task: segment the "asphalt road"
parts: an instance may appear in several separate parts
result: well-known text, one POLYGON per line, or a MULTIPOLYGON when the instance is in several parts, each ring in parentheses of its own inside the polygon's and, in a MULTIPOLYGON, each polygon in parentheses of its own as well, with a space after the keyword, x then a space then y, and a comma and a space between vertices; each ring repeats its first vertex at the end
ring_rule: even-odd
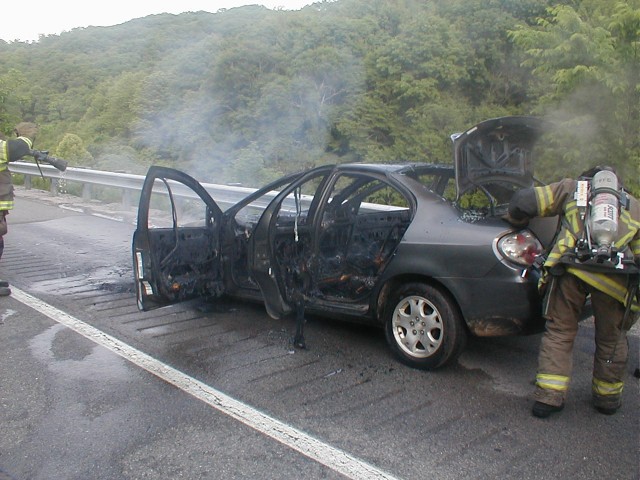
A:
POLYGON ((133 292, 130 245, 134 212, 80 203, 75 199, 19 190, 16 208, 10 215, 5 253, 0 263, 0 276, 13 284, 14 296, 0 299, 0 479, 179 479, 257 478, 266 479, 315 478, 562 479, 639 479, 639 387, 633 372, 638 366, 638 328, 630 335, 631 355, 622 409, 614 416, 599 415, 589 403, 594 327, 588 322, 582 323, 576 343, 571 393, 564 411, 554 419, 533 419, 530 410, 539 336, 472 341, 457 365, 433 373, 407 369, 390 356, 382 332, 320 318, 309 318, 306 329, 307 351, 294 350, 289 342, 294 329, 293 320, 271 320, 261 306, 228 300, 215 305, 195 303, 143 313, 137 311, 133 292))

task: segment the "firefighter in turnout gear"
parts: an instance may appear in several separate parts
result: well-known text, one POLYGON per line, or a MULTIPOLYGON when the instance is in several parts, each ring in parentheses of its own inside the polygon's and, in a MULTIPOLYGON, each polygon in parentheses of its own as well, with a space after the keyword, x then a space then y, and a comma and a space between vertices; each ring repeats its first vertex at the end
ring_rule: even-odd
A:
MULTIPOLYGON (((14 207, 14 197, 11 173, 8 169, 8 163, 19 160, 31 151, 37 132, 37 127, 34 123, 22 122, 16 126, 14 132, 18 138, 7 139, 0 137, 0 259, 4 249, 4 235, 8 232, 6 217, 11 209, 14 207)), ((11 294, 8 283, 0 279, 0 296, 6 296, 11 294)))
POLYGON ((559 216, 559 229, 543 266, 540 288, 544 295, 543 309, 546 325, 540 348, 532 415, 543 418, 563 409, 571 377, 573 344, 578 330, 578 321, 587 297, 591 297, 595 323, 595 349, 592 382, 592 401, 597 411, 604 414, 614 414, 621 405, 628 355, 627 331, 638 318, 638 265, 640 257, 640 202, 617 187, 618 180, 612 167, 596 167, 582 174, 579 180, 567 179, 542 187, 533 187, 519 191, 513 196, 505 219, 516 226, 526 225, 531 218, 538 216, 559 216), (600 188, 603 181, 612 183, 600 188))

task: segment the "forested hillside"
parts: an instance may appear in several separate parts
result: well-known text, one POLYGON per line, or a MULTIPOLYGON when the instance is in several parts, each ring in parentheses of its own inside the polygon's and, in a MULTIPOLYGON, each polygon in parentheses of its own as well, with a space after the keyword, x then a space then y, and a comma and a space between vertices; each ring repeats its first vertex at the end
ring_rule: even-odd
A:
POLYGON ((576 173, 595 163, 613 164, 625 175, 628 187, 639 194, 640 162, 640 1, 582 0, 337 0, 318 2, 299 11, 272 11, 257 5, 221 11, 149 16, 112 27, 91 27, 40 38, 37 43, 0 42, 0 129, 7 134, 19 120, 35 121, 41 126, 36 146, 68 159, 72 165, 144 173, 150 163, 176 166, 207 182, 238 182, 253 187, 284 173, 325 163, 353 161, 451 161, 450 136, 486 118, 511 114, 537 114, 553 120, 557 126, 536 172, 545 181, 576 173))

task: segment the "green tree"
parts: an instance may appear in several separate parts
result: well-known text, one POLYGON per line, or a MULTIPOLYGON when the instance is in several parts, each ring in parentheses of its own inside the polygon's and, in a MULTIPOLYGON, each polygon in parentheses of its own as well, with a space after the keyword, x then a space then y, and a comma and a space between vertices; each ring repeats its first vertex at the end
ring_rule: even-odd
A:
POLYGON ((612 3, 593 0, 589 2, 577 2, 576 6, 561 5, 548 9, 548 15, 540 19, 536 26, 521 25, 511 33, 514 41, 528 55, 525 64, 538 79, 537 90, 539 101, 536 111, 554 118, 563 129, 556 139, 563 152, 563 159, 571 166, 569 173, 577 173, 591 165, 605 163, 614 165, 627 180, 628 185, 637 192, 639 187, 638 168, 640 161, 640 24, 640 6, 638 1, 612 3))
MULTIPOLYGON (((618 159, 617 166, 637 176, 638 89, 637 44, 637 0, 615 3, 603 0, 342 0, 318 2, 299 11, 274 11, 253 5, 212 14, 201 12, 177 15, 155 15, 111 27, 88 27, 42 38, 36 43, 0 43, 0 128, 8 133, 17 121, 34 120, 41 125, 36 147, 49 149, 67 142, 67 133, 80 137, 91 156, 78 159, 104 169, 139 171, 153 163, 177 167, 207 181, 259 184, 277 175, 328 162, 366 161, 448 161, 451 153, 449 135, 484 119, 502 115, 534 112, 556 118, 574 134, 555 141, 575 172, 591 160, 618 159)), ((538 169, 550 178, 569 171, 557 156, 543 151, 545 163, 538 169)))
POLYGON ((338 124, 339 131, 349 139, 349 145, 359 157, 378 162, 405 161, 445 160, 449 158, 448 134, 453 133, 460 121, 460 109, 472 110, 462 94, 462 86, 468 79, 466 65, 471 53, 461 42, 457 30, 451 29, 448 23, 433 12, 425 8, 424 15, 418 15, 411 9, 401 12, 401 17, 395 16, 394 27, 387 30, 393 34, 384 41, 377 37, 379 45, 365 56, 367 90, 361 94, 355 107, 344 116, 338 124))
POLYGON ((138 73, 128 72, 109 79, 99 85, 93 96, 92 102, 82 120, 87 138, 92 133, 101 135, 111 138, 115 137, 126 139, 130 138, 139 114, 138 108, 141 85, 145 77, 143 72, 138 73))
POLYGON ((21 72, 15 69, 9 69, 6 73, 0 74, 0 132, 7 133, 12 132, 14 126, 21 121, 26 120, 33 120, 33 118, 22 118, 21 105, 27 102, 28 95, 24 94, 28 84, 26 77, 21 72))
POLYGON ((79 166, 79 165, 90 166, 93 160, 91 154, 87 151, 81 138, 74 134, 68 133, 63 136, 55 151, 56 156, 65 159, 70 165, 79 166))

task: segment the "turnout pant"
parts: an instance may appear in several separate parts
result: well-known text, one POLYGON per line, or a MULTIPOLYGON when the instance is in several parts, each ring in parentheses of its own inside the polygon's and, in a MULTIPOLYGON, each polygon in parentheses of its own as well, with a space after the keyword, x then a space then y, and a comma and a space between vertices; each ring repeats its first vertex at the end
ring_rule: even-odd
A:
POLYGON ((593 403, 597 407, 620 407, 628 355, 628 345, 625 332, 621 334, 621 330, 625 309, 621 303, 569 273, 552 278, 545 300, 546 329, 541 342, 536 380, 535 399, 546 404, 558 406, 563 404, 569 387, 572 368, 573 347, 578 328, 578 322, 587 297, 590 293, 594 313, 595 325, 595 342, 596 346, 593 365, 592 390, 593 403))

